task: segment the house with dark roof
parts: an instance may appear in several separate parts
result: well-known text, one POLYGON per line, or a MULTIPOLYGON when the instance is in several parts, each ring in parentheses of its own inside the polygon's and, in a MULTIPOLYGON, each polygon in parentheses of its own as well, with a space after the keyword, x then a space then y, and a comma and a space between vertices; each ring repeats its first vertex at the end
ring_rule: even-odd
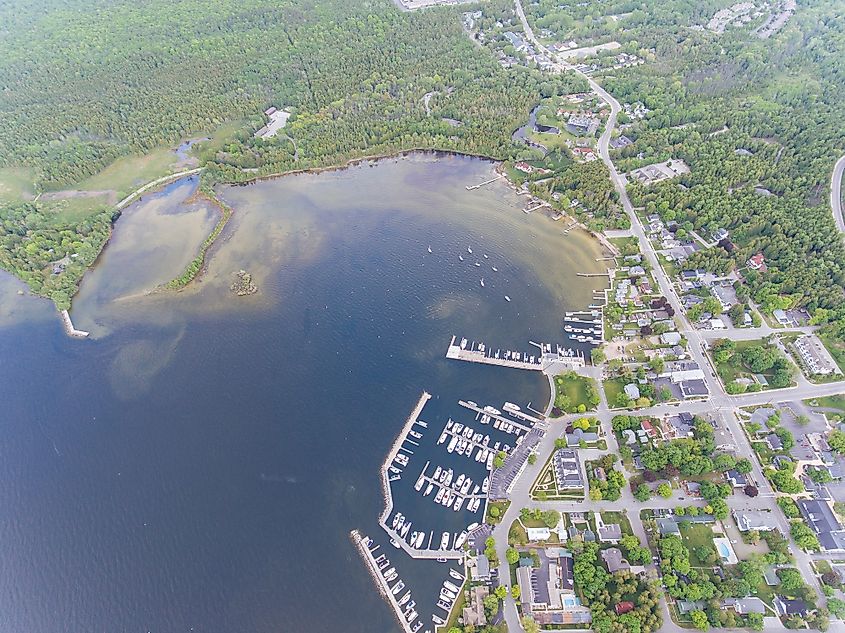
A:
POLYGON ((746 486, 749 482, 747 476, 741 473, 734 469, 731 469, 725 473, 726 480, 731 484, 733 488, 742 488, 746 486))
POLYGON ((675 535, 680 536, 680 531, 677 522, 672 518, 659 518, 656 522, 661 538, 670 535, 675 535))
POLYGON ((623 555, 620 549, 615 547, 601 550, 600 554, 606 565, 609 573, 614 573, 631 569, 630 565, 623 555))
POLYGON ((819 499, 799 499, 796 503, 806 523, 817 536, 822 549, 826 551, 845 551, 845 531, 827 502, 819 499))
POLYGON ((769 433, 765 438, 765 440, 770 449, 775 451, 779 451, 783 450, 783 444, 779 436, 773 433, 769 433))
POLYGON ((802 617, 806 616, 808 612, 808 605, 804 600, 796 599, 788 599, 777 594, 773 599, 773 605, 779 616, 789 616, 796 615, 802 617))

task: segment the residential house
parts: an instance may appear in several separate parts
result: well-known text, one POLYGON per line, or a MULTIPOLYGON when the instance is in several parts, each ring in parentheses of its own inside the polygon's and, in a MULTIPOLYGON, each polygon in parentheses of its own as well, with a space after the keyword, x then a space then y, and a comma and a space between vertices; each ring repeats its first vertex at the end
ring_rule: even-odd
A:
POLYGON ((615 547, 601 550, 600 554, 605 563, 609 573, 615 573, 621 571, 625 571, 630 569, 630 565, 623 555, 620 549, 615 547))
POLYGON ((615 524, 604 524, 597 528, 598 541, 603 542, 617 544, 622 537, 622 531, 619 524, 613 523, 615 524))
POLYGON ((764 511, 739 511, 735 510, 733 513, 735 521, 739 530, 743 532, 754 530, 761 532, 771 531, 777 529, 777 524, 774 516, 770 512, 764 511))
POLYGON ((845 531, 833 512, 828 502, 818 499, 800 499, 796 503, 806 523, 817 536, 823 550, 828 551, 845 551, 845 531))
POLYGON ((773 605, 778 615, 782 617, 796 615, 800 617, 806 616, 808 612, 808 606, 805 601, 798 599, 788 599, 777 594, 773 599, 773 605))
POLYGON ((721 606, 722 610, 729 609, 733 609, 739 615, 746 615, 751 613, 766 614, 766 605, 762 600, 756 597, 746 597, 744 598, 729 598, 722 601, 721 606))
POLYGON ((773 433, 769 433, 765 438, 766 443, 772 451, 779 451, 783 450, 783 444, 779 436, 773 433))
POLYGON ((761 272, 766 272, 767 268, 765 262, 765 256, 761 253, 757 253, 747 260, 747 266, 753 270, 757 270, 761 272))
POLYGON ((624 386, 624 392, 630 400, 636 400, 640 397, 640 393, 639 388, 636 384, 631 383, 624 386))
POLYGON ((617 615, 622 615, 629 612, 634 610, 634 604, 629 601, 621 601, 614 606, 615 611, 617 615))
POLYGON ((470 587, 469 594, 469 599, 462 612, 464 625, 471 625, 477 627, 481 627, 487 624, 486 616, 484 608, 484 600, 489 594, 489 588, 485 585, 470 587))
POLYGON ((680 531, 677 522, 672 518, 659 518, 656 522, 661 537, 672 535, 680 536, 680 531))
POLYGON ((731 484, 733 488, 743 488, 748 485, 749 481, 747 476, 739 472, 734 469, 731 469, 725 473, 725 477, 727 481, 731 484))

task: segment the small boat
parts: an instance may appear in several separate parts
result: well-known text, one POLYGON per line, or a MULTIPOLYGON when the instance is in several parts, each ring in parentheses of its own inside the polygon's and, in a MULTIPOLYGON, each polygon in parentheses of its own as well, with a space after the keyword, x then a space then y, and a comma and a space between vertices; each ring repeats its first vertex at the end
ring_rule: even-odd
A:
POLYGON ((444 485, 448 486, 450 485, 453 479, 453 471, 454 470, 450 469, 447 472, 446 480, 444 485))
POLYGON ((416 619, 417 615, 418 617, 418 612, 411 608, 405 613, 406 621, 409 622, 409 623, 416 619))
POLYGON ((396 540, 392 539, 390 539, 390 542, 392 546, 398 549, 400 549, 400 546, 396 540))
POLYGON ((462 255, 459 255, 459 259, 460 261, 464 261, 464 257, 463 259, 462 255))
POLYGON ((483 254, 484 259, 489 259, 489 258, 487 254, 483 254))
POLYGON ((480 283, 481 287, 484 287, 485 286, 484 281, 483 277, 482 279, 481 277, 480 283))
POLYGON ((450 533, 448 532, 443 532, 441 539, 440 548, 442 550, 448 549, 448 546, 450 538, 450 533))
POLYGON ((410 530, 412 523, 413 522, 408 522, 408 523, 404 525, 400 533, 403 539, 405 538, 410 530))
POLYGON ((511 298, 509 296, 505 295, 504 297, 507 302, 511 302, 511 298))
POLYGON ((397 526, 399 522, 403 515, 401 513, 397 513, 394 518, 392 522, 392 528, 396 529, 397 526))
POLYGON ((480 267, 481 263, 480 265, 480 262, 475 262, 475 264, 473 264, 477 267, 480 267))
POLYGON ((421 474, 415 485, 415 489, 416 491, 420 491, 425 481, 424 476, 425 475, 421 474))
MULTIPOLYGON (((459 593, 460 589, 448 580, 443 583, 444 587, 450 591, 455 594, 459 593)), ((456 547, 457 545, 457 540, 456 542, 456 547)))
POLYGON ((408 434, 417 439, 421 439, 422 438, 422 434, 412 430, 410 430, 408 434))
POLYGON ((420 620, 412 629, 412 633, 416 633, 422 628, 423 624, 424 623, 420 620))
POLYGON ((459 488, 463 485, 466 478, 466 475, 462 473, 457 479, 455 482, 455 489, 459 488))
POLYGON ((469 247, 467 247, 467 252, 470 254, 474 253, 473 252, 471 248, 469 247))
POLYGON ((432 614, 432 622, 438 626, 442 626, 446 624, 446 621, 444 620, 440 617, 435 614, 432 614))
POLYGON ((442 500, 445 493, 445 489, 444 488, 440 488, 434 499, 436 503, 440 503, 442 500))
POLYGON ((450 576, 454 579, 463 582, 464 578, 459 572, 453 569, 450 569, 449 572, 450 576))
POLYGON ((393 580, 397 577, 398 577, 398 573, 395 570, 395 568, 391 567, 384 575, 387 582, 391 582, 393 580))
POLYGON ((437 466, 432 477, 431 478, 436 480, 440 477, 442 470, 441 466, 437 466))
POLYGON ((492 271, 497 272, 498 272, 498 270, 494 265, 492 268, 492 271))
POLYGON ((427 251, 428 249, 428 253, 431 254, 433 252, 429 244, 427 251))
POLYGON ((411 596, 411 592, 409 591, 401 597, 397 602, 400 606, 403 605, 409 601, 411 596))
POLYGON ((460 433, 464 428, 463 424, 458 423, 454 425, 453 431, 456 433, 460 433))
POLYGON ((467 537, 467 533, 466 531, 462 531, 460 535, 457 538, 455 542, 455 549, 460 549, 460 548, 466 541, 467 537))
POLYGON ((454 436, 453 436, 449 443, 447 447, 447 452, 452 453, 453 452, 458 441, 458 437, 454 436))
POLYGON ((460 489, 461 495, 465 495, 469 492, 469 488, 470 488, 472 484, 472 480, 469 478, 467 478, 464 483, 463 485, 460 489))
POLYGON ((486 494, 488 492, 489 488, 489 477, 486 477, 483 482, 481 487, 482 493, 486 494))
POLYGON ((479 523, 472 523, 467 527, 467 531, 470 532, 471 532, 477 528, 479 527, 479 523))
POLYGON ((450 602, 454 601, 457 595, 445 589, 441 589, 440 596, 441 598, 449 601, 450 602))
POLYGON ((432 492, 434 484, 431 482, 430 482, 427 487, 425 491, 423 496, 428 496, 432 492))
POLYGON ((398 580, 400 581, 393 587, 392 592, 393 595, 397 595, 405 586, 404 582, 402 580, 398 580))
POLYGON ((412 532, 408 541, 408 544, 411 545, 415 542, 418 536, 418 531, 413 531, 415 532, 412 532))
POLYGON ((454 504, 453 509, 455 512, 460 511, 463 505, 464 501, 464 497, 458 497, 454 504))
POLYGON ((413 544, 412 544, 415 549, 419 549, 421 546, 423 542, 425 536, 425 532, 419 532, 417 537, 413 544))

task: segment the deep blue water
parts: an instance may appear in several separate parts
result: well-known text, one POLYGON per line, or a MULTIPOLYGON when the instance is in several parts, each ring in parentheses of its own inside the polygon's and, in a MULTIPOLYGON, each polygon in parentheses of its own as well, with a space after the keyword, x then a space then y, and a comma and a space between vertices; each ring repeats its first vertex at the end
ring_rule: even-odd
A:
MULTIPOLYGON (((442 358, 452 333, 477 336, 497 345, 528 349, 527 340, 561 341, 560 312, 577 304, 546 290, 536 271, 522 264, 513 249, 530 248, 532 232, 556 225, 541 218, 531 220, 503 202, 493 210, 491 200, 515 198, 503 187, 472 199, 462 185, 489 177, 490 167, 482 161, 455 159, 447 162, 407 161, 300 179, 285 179, 225 192, 236 209, 249 207, 218 254, 220 262, 250 260, 244 234, 252 224, 290 215, 318 218, 319 242, 299 240, 296 254, 273 261, 260 276, 260 294, 269 303, 241 311, 191 310, 214 290, 214 271, 199 294, 139 304, 135 319, 117 318, 109 336, 83 342, 66 339, 56 318, 0 327, 0 540, 4 552, 0 574, 0 632, 18 633, 178 632, 393 633, 398 627, 347 536, 354 527, 385 540, 375 524, 382 505, 377 469, 423 389, 436 396, 422 414, 435 435, 448 415, 470 419, 457 404, 459 397, 500 406, 505 400, 542 407, 548 397, 546 379, 532 373, 473 366, 442 358), (456 260, 470 242, 501 262, 503 279, 495 289, 480 289, 477 270, 456 260), (375 181, 380 189, 419 187, 404 202, 369 208, 375 181), (455 207, 429 215, 426 195, 435 181, 455 207), (504 224, 505 217, 526 223, 522 233, 504 224), (502 301, 504 291, 519 297, 519 305, 502 301)), ((405 561, 395 558, 419 602, 435 594, 446 566, 405 561)), ((459 531, 469 518, 463 513, 434 514, 432 502, 421 504, 410 489, 402 506, 422 524, 459 531)), ((113 258, 107 250, 97 271, 101 277, 125 275, 130 266, 118 259, 121 231, 134 231, 129 215, 125 227, 118 224, 113 258)), ((576 284, 572 267, 549 260, 576 284)), ((423 462, 417 462, 404 484, 410 488, 423 462)), ((566 242, 590 256, 592 247, 566 242)), ((428 622, 433 604, 420 610, 428 622)), ((89 326, 83 313, 76 325, 89 326)))

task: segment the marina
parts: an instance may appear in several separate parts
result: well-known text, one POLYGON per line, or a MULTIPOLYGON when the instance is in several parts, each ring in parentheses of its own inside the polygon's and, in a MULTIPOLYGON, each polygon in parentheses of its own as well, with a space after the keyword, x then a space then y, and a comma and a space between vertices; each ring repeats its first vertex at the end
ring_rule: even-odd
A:
POLYGON ((553 368, 556 374, 567 368, 576 369, 585 366, 585 359, 581 352, 558 345, 553 349, 552 344, 535 344, 539 349, 539 353, 532 353, 519 351, 495 349, 488 347, 482 342, 469 341, 465 337, 456 343, 457 337, 453 336, 447 349, 446 358, 464 361, 525 370, 546 372, 553 368))

